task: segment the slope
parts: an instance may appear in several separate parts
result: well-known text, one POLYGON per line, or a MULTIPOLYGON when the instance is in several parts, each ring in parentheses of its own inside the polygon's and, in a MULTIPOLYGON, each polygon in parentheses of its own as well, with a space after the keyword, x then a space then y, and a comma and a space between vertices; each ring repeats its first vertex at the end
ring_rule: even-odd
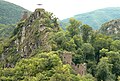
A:
MULTIPOLYGON (((110 7, 108 8, 100 9, 90 12, 76 15, 72 18, 74 18, 83 22, 83 24, 87 24, 91 26, 92 27, 94 28, 92 29, 99 29, 103 23, 107 22, 113 19, 117 19, 120 18, 120 7, 110 7)), ((67 19, 62 20, 62 22, 66 22, 65 23, 69 21, 69 18, 67 19)))
MULTIPOLYGON (((6 45, 4 44, 2 51, 0 48, 0 81, 95 81, 93 80, 94 78, 90 75, 88 76, 89 78, 79 76, 79 74, 77 77, 78 72, 74 71, 71 67, 71 65, 63 63, 64 60, 61 60, 60 55, 64 57, 65 59, 64 55, 70 54, 67 56, 71 56, 72 54, 72 52, 62 51, 55 49, 56 47, 55 40, 54 42, 55 35, 60 33, 62 31, 59 26, 58 22, 58 18, 55 17, 51 14, 53 13, 48 12, 43 9, 37 9, 29 17, 17 24, 17 28, 14 30, 14 34, 10 37, 6 45)), ((79 69, 76 65, 72 65, 79 69)), ((69 63, 72 61, 72 57, 70 60, 71 60, 69 63)), ((2 45, 0 43, 1 47, 2 49, 2 45)), ((84 66, 85 68, 86 70, 86 66, 84 66)), ((81 68, 83 66, 82 64, 81 68)))
POLYGON ((20 20, 22 15, 23 15, 23 11, 28 11, 29 13, 29 11, 19 6, 12 3, 7 2, 2 0, 0 0, 0 38, 9 37, 12 33, 15 27, 16 26, 12 24, 15 24, 20 20))
POLYGON ((23 11, 27 11, 27 10, 19 6, 12 3, 7 2, 2 0, 0 0, 0 24, 14 24, 19 21, 22 15, 23 11))

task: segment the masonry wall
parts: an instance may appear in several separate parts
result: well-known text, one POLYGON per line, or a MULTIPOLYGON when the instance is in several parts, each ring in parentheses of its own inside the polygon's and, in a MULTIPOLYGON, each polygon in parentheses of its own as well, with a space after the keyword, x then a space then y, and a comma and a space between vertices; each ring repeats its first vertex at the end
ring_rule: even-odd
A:
POLYGON ((71 66, 77 74, 80 74, 82 76, 86 74, 86 63, 80 64, 75 65, 72 61, 72 53, 70 52, 63 52, 61 55, 62 60, 64 64, 68 64, 71 65, 71 66))
POLYGON ((28 18, 28 14, 25 10, 22 17, 22 21, 23 20, 28 18))

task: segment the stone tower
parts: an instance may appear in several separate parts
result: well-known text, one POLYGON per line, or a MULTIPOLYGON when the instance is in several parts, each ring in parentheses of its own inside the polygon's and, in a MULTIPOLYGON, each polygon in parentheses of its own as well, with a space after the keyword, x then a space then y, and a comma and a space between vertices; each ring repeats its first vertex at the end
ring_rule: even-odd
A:
POLYGON ((24 20, 28 18, 28 13, 29 12, 25 11, 24 10, 23 15, 21 20, 24 20))
POLYGON ((62 60, 64 64, 68 64, 71 65, 72 61, 72 56, 71 52, 64 51, 62 55, 62 60))
POLYGON ((81 64, 83 63, 75 65, 73 62, 72 65, 71 65, 73 69, 74 69, 76 73, 81 75, 82 76, 86 74, 86 63, 81 64))
POLYGON ((83 63, 75 65, 74 61, 73 63, 72 60, 72 53, 70 52, 64 51, 61 55, 62 60, 64 64, 68 64, 74 69, 75 73, 80 74, 82 76, 86 74, 86 68, 87 70, 86 66, 86 63, 81 64, 83 63))

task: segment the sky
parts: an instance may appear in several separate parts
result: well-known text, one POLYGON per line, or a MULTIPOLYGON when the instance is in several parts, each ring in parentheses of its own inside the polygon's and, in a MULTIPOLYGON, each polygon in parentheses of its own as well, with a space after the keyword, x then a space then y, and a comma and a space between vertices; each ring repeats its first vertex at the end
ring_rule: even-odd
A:
POLYGON ((16 4, 23 7, 23 8, 27 9, 31 11, 33 11, 37 8, 43 8, 48 11, 54 13, 55 16, 62 20, 63 19, 71 17, 75 15, 84 13, 99 9, 100 9, 108 7, 120 7, 120 0, 4 0, 15 4, 16 4), (37 4, 43 4, 42 6, 38 6, 37 4))

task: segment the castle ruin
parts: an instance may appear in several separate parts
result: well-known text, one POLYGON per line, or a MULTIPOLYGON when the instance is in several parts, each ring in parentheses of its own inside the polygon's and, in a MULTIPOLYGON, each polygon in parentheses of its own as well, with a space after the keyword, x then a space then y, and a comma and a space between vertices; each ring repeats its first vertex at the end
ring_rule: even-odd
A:
POLYGON ((76 73, 81 75, 82 76, 86 74, 86 63, 74 65, 76 64, 73 62, 72 61, 72 53, 70 52, 65 51, 61 54, 61 58, 64 64, 68 64, 73 68, 76 73))
POLYGON ((22 20, 24 20, 28 18, 28 12, 26 11, 24 11, 22 17, 21 21, 22 20))

